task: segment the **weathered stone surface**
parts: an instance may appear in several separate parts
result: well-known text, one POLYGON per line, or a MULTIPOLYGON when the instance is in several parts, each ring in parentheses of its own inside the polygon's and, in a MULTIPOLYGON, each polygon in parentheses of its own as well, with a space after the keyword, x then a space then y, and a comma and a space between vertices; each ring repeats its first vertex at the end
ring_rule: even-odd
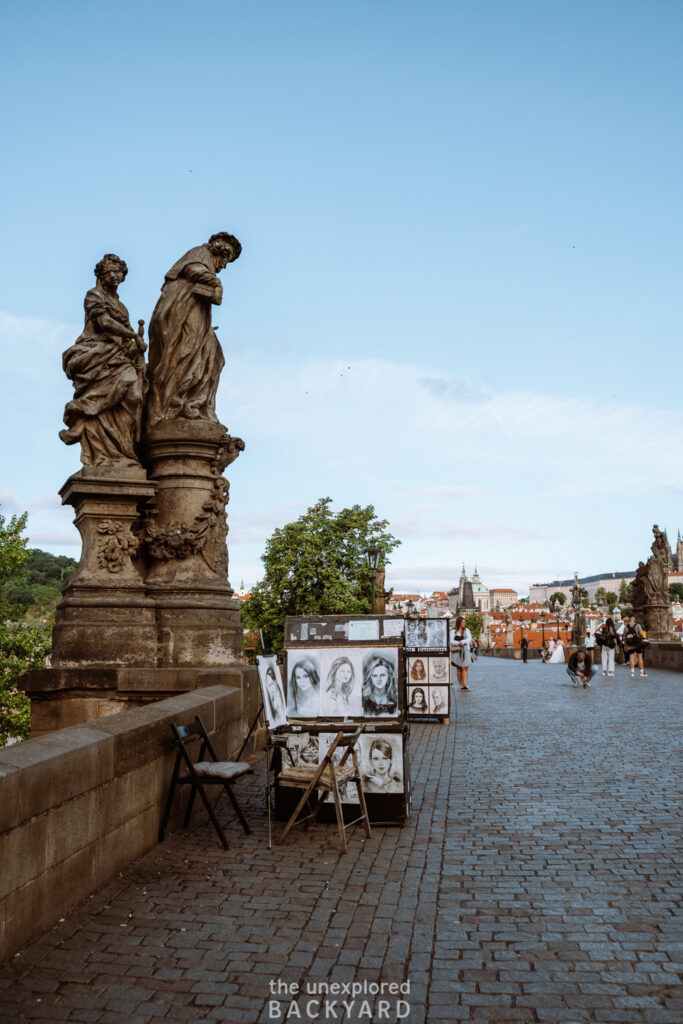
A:
POLYGON ((63 357, 63 369, 74 385, 74 397, 66 406, 64 420, 68 429, 60 431, 60 438, 67 444, 81 443, 81 462, 91 466, 139 466, 137 451, 146 383, 144 360, 143 321, 139 321, 138 332, 134 331, 130 323, 128 311, 118 297, 117 289, 127 275, 127 265, 116 254, 106 254, 95 268, 96 286, 87 293, 84 301, 85 323, 83 332, 63 357))
POLYGON ((153 601, 146 595, 144 580, 134 564, 140 545, 136 531, 141 509, 154 495, 155 489, 142 468, 87 467, 70 477, 60 492, 63 503, 73 505, 76 512, 75 523, 82 537, 82 554, 76 572, 64 591, 63 599, 58 606, 53 634, 52 664, 56 667, 75 666, 155 665, 157 636, 153 601))
POLYGON ((212 324, 212 305, 221 305, 223 290, 217 274, 241 254, 241 246, 237 239, 224 231, 211 236, 208 243, 193 248, 177 261, 165 276, 162 292, 150 321, 149 379, 150 388, 147 406, 147 422, 151 427, 163 420, 183 419, 206 419, 215 421, 215 398, 224 357, 212 324))
MULTIPOLYGON (((113 877, 135 858, 156 844, 158 828, 174 760, 170 723, 186 724, 201 714, 220 756, 236 755, 249 723, 242 710, 242 692, 252 700, 259 686, 255 667, 229 671, 231 685, 215 685, 81 727, 72 728, 0 750, 0 913, 0 959, 4 959, 31 938, 54 923, 99 884, 113 877)), ((0 1019, 4 1019, 0 991, 0 1019)), ((186 800, 186 794, 179 795, 179 804, 186 800)))

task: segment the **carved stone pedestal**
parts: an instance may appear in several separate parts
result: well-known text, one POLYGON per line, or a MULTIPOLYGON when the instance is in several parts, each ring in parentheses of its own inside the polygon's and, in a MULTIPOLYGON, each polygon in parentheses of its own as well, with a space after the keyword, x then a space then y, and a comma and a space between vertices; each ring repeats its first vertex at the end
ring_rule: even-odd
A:
POLYGON ((673 638, 673 618, 670 603, 653 603, 641 611, 638 619, 645 625, 648 640, 659 642, 670 642, 673 638))
POLYGON ((70 477, 60 491, 63 504, 72 504, 76 512, 75 523, 82 537, 82 553, 80 563, 57 608, 52 647, 52 665, 56 667, 79 666, 151 666, 156 664, 157 636, 153 601, 146 595, 144 582, 132 561, 139 549, 139 540, 131 528, 138 522, 142 507, 154 494, 154 485, 148 481, 144 470, 131 468, 105 469, 87 467, 70 477))
POLYGON ((199 420, 169 420, 157 425, 144 438, 145 454, 150 476, 156 487, 155 508, 146 516, 144 532, 147 592, 155 607, 158 633, 157 665, 161 667, 195 666, 208 668, 242 663, 243 644, 238 602, 228 579, 227 527, 225 510, 229 494, 229 485, 222 473, 244 448, 243 441, 229 436, 225 428, 215 421, 199 420))

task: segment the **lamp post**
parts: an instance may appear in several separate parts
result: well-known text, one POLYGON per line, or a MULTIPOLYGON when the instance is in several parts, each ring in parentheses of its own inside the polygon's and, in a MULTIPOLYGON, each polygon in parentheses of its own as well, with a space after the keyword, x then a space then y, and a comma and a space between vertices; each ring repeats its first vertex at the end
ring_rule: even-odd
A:
POLYGON ((544 629, 546 620, 546 616, 545 612, 540 612, 540 619, 542 630, 542 649, 545 645, 545 638, 544 629))
POLYGON ((376 581, 380 566, 382 555, 382 550, 373 538, 365 551, 366 562, 372 578, 371 607, 371 613, 375 615, 376 611, 375 599, 376 581))
POLYGON ((415 611, 415 606, 411 599, 407 603, 406 608, 407 616, 411 618, 413 617, 414 609, 415 611))

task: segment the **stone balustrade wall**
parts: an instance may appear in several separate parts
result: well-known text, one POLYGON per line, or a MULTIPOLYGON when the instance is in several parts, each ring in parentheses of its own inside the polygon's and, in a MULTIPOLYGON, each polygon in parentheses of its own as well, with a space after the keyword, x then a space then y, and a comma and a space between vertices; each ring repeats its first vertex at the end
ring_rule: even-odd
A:
MULTIPOLYGON (((235 758, 260 705, 260 693, 256 668, 237 668, 215 673, 220 683, 138 708, 67 728, 0 750, 0 962, 5 960, 56 922, 83 899, 155 845, 175 756, 170 723, 188 724, 201 715, 220 758, 235 758)), ((244 756, 255 750, 261 733, 244 756)), ((179 805, 188 797, 181 792, 179 805)))

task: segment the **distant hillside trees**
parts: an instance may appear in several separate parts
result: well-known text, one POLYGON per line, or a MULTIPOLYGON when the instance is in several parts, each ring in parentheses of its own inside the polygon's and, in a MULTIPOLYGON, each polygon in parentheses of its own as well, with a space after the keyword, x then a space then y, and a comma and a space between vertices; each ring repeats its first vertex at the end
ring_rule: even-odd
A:
POLYGON ((11 739, 27 738, 30 730, 30 700, 15 685, 21 673, 30 668, 42 667, 50 650, 50 626, 17 621, 25 610, 24 604, 13 599, 25 581, 26 567, 31 554, 26 550, 27 539, 22 537, 27 521, 27 513, 7 519, 0 515, 0 748, 11 739))
POLYGON ((57 602, 61 599, 61 590, 75 572, 78 563, 73 559, 65 556, 57 556, 38 549, 25 549, 25 557, 20 573, 14 575, 2 585, 0 595, 13 610, 13 617, 34 621, 44 621, 53 619, 57 602))

